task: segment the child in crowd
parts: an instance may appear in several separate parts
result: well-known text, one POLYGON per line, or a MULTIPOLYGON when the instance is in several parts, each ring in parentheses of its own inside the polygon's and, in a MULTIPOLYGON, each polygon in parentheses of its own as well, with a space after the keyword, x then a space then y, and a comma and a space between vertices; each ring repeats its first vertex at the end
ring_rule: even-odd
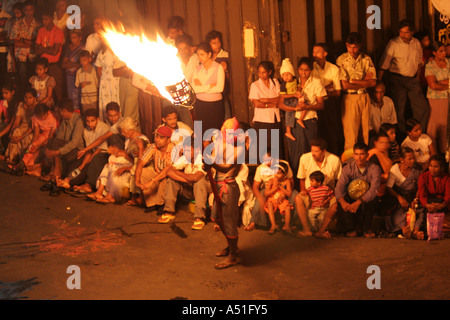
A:
POLYGON ((56 86, 57 85, 55 80, 52 76, 48 75, 48 68, 49 64, 47 58, 39 58, 36 62, 36 66, 35 70, 36 74, 35 76, 31 77, 29 81, 33 89, 37 90, 37 100, 39 104, 45 104, 51 108, 53 108, 54 104, 53 94, 56 86))
POLYGON ((436 154, 434 146, 431 138, 427 134, 423 134, 421 125, 417 120, 413 119, 409 119, 406 123, 406 131, 408 135, 400 147, 408 147, 414 150, 416 161, 418 165, 422 167, 422 171, 426 171, 428 167, 428 164, 430 157, 436 154))
POLYGON ((392 160, 393 164, 400 162, 400 147, 397 141, 396 136, 396 129, 395 125, 388 123, 383 123, 380 127, 380 133, 385 133, 388 135, 390 142, 390 147, 388 152, 389 154, 389 158, 392 160))
MULTIPOLYGON (((282 78, 280 90, 281 90, 280 94, 283 99, 285 105, 291 107, 296 107, 299 102, 300 94, 298 91, 298 82, 295 76, 295 72, 292 64, 288 58, 284 59, 281 67, 280 72, 282 78)), ((292 133, 292 129, 294 126, 295 116, 295 112, 286 112, 285 116, 286 132, 285 136, 294 141, 296 140, 292 133)), ((299 119, 298 118, 298 123, 304 128, 303 120, 306 114, 306 111, 303 111, 299 119)))
POLYGON ((330 206, 330 202, 334 196, 334 192, 329 186, 323 185, 325 178, 324 174, 320 171, 316 171, 310 174, 310 180, 311 186, 303 193, 309 196, 311 204, 308 210, 308 218, 312 228, 312 229, 315 232, 322 226, 324 218, 330 206))
POLYGON ((78 87, 75 84, 77 71, 81 66, 79 62, 80 53, 84 49, 84 45, 82 42, 82 31, 77 29, 70 30, 70 44, 66 45, 64 57, 62 62, 62 66, 65 70, 66 76, 67 92, 68 98, 72 100, 75 110, 80 110, 80 96, 78 87))
POLYGON ((99 85, 96 71, 92 64, 92 57, 88 50, 83 50, 80 54, 80 60, 81 68, 77 70, 75 84, 76 88, 81 88, 81 109, 83 114, 89 109, 98 109, 98 87, 99 85))
POLYGON ((42 169, 40 163, 36 163, 41 150, 46 147, 48 141, 53 137, 58 125, 57 120, 46 104, 38 104, 35 108, 34 116, 32 118, 33 139, 26 152, 23 158, 23 161, 27 170, 25 173, 32 176, 40 177, 42 169))
POLYGON ((288 167, 285 163, 281 163, 275 166, 277 170, 274 176, 269 182, 265 191, 265 196, 267 199, 265 206, 265 211, 268 213, 271 224, 269 234, 273 236, 278 229, 275 218, 276 211, 279 210, 280 214, 284 216, 284 226, 282 230, 286 232, 290 232, 290 218, 292 206, 289 202, 288 198, 292 195, 292 185, 290 179, 286 179, 286 175, 288 171, 288 167))
MULTIPOLYGON (((57 180, 57 185, 62 188, 69 189, 73 186, 83 184, 86 180, 88 173, 88 168, 91 162, 96 155, 102 152, 107 152, 107 144, 105 140, 102 144, 83 154, 83 161, 79 167, 74 172, 73 176, 69 176, 62 180, 57 180)), ((99 120, 98 111, 94 109, 89 109, 84 113, 85 127, 83 134, 83 138, 86 146, 89 146, 102 136, 109 132, 109 126, 105 123, 99 120)))
POLYGON ((15 94, 15 87, 14 82, 10 81, 2 85, 2 94, 3 100, 0 101, 0 160, 4 160, 4 156, 2 155, 8 146, 11 127, 14 120, 17 109, 20 102, 16 99, 15 94))

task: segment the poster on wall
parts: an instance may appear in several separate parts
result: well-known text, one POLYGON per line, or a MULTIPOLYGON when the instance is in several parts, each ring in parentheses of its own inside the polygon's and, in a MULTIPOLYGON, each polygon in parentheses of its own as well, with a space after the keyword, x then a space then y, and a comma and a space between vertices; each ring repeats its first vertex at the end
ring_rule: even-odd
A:
POLYGON ((435 34, 437 38, 436 40, 443 42, 446 45, 450 44, 450 1, 446 0, 431 0, 436 10, 435 17, 435 34))

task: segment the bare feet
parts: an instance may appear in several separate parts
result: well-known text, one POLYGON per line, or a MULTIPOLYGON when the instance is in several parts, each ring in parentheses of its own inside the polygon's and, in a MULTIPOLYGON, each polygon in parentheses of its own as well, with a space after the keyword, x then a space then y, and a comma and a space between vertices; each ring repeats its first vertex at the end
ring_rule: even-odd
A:
POLYGON ((249 226, 244 227, 244 230, 247 231, 252 231, 256 229, 255 222, 254 224, 253 222, 248 225, 249 226))
POLYGON ((295 137, 291 134, 292 133, 287 132, 285 134, 286 137, 293 141, 296 141, 295 137))
POLYGON ((355 231, 349 231, 351 232, 347 232, 346 236, 349 237, 356 237, 357 236, 357 232, 355 231))
POLYGON ((300 231, 297 233, 297 237, 303 238, 304 237, 309 237, 313 236, 312 232, 308 230, 306 231, 300 231))
POLYGON ((85 184, 80 186, 75 186, 73 187, 75 191, 79 192, 80 193, 92 193, 92 189, 89 184, 85 184))
POLYGON ((57 186, 60 187, 64 188, 65 189, 70 189, 71 187, 69 183, 69 181, 67 178, 62 180, 61 179, 57 179, 56 182, 57 186))
POLYGON ((321 239, 323 239, 328 240, 332 238, 330 233, 328 232, 330 231, 324 231, 326 232, 321 233, 323 232, 318 232, 314 234, 314 237, 321 239))
POLYGON ((223 261, 215 265, 216 270, 220 270, 232 267, 240 263, 240 260, 236 257, 231 256, 227 256, 223 261))

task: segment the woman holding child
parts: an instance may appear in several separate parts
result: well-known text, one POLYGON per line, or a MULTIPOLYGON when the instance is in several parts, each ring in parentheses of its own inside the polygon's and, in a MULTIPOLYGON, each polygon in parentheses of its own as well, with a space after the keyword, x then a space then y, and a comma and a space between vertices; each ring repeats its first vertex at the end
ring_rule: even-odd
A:
POLYGON ((318 130, 317 123, 318 120, 317 111, 324 109, 324 97, 328 95, 326 91, 319 79, 311 77, 311 73, 313 69, 313 63, 311 59, 304 57, 299 60, 298 69, 299 73, 298 88, 305 100, 300 100, 299 104, 295 107, 289 107, 281 103, 279 108, 285 111, 296 111, 296 120, 292 131, 295 141, 288 139, 289 158, 291 159, 291 166, 294 172, 298 171, 299 160, 303 154, 310 151, 310 141, 317 137, 318 130), (304 117, 302 126, 300 119, 302 111, 308 111, 304 117))

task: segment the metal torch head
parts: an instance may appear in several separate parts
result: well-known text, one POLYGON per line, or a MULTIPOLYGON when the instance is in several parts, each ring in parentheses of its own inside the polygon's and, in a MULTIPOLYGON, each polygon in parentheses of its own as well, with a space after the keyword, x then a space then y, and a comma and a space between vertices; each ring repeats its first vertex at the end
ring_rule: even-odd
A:
POLYGON ((188 107, 186 108, 192 109, 194 104, 196 100, 196 96, 194 91, 192 87, 186 79, 184 80, 174 85, 168 86, 167 85, 166 89, 169 93, 174 101, 174 105, 179 106, 188 107))

